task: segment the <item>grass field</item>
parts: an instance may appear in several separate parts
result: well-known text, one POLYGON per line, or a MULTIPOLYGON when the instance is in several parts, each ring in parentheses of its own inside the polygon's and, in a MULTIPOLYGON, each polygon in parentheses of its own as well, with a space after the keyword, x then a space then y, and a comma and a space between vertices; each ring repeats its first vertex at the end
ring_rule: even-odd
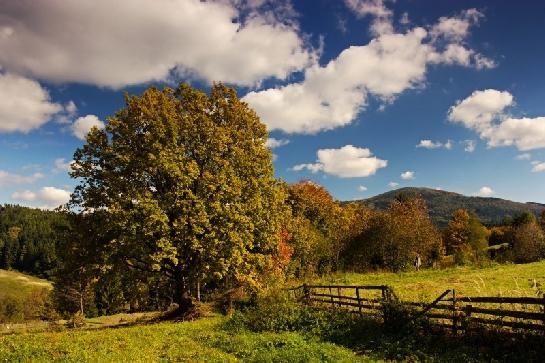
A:
MULTIPOLYGON (((237 330, 230 329, 224 324, 228 318, 216 314, 191 322, 166 322, 152 323, 155 314, 151 313, 126 314, 88 319, 85 328, 69 329, 59 324, 31 324, 23 329, 24 333, 0 335, 0 362, 48 362, 53 360, 67 362, 129 362, 184 361, 228 362, 235 361, 262 362, 367 362, 395 360, 477 362, 500 358, 504 352, 497 354, 493 343, 485 348, 454 341, 451 346, 437 345, 434 337, 408 336, 400 340, 395 335, 391 337, 384 335, 375 328, 361 336, 355 346, 344 341, 338 342, 343 346, 324 341, 309 332, 282 332, 237 330)), ((455 288, 459 294, 470 296, 534 296, 542 293, 545 282, 545 262, 524 265, 496 265, 482 269, 463 267, 440 270, 425 270, 417 272, 356 274, 352 273, 335 274, 312 282, 317 283, 390 285, 401 299, 430 301, 446 289, 455 288)), ((32 288, 49 286, 48 282, 11 272, 2 272, 0 286, 14 290, 19 294, 32 288)), ((526 357, 524 347, 515 346, 503 349, 507 352, 513 351, 508 360, 517 360, 519 355, 526 357)))
POLYGON ((1 270, 0 268, 0 299, 9 296, 20 298, 26 298, 33 290, 40 289, 51 289, 52 285, 49 281, 41 279, 15 271, 1 270))
MULTIPOLYGON (((47 300, 48 293, 52 288, 52 284, 45 280, 37 278, 14 271, 0 270, 0 323, 7 323, 21 322, 34 319, 42 314, 47 300)), ((0 324, 0 333, 4 330, 5 326, 0 324)))
MULTIPOLYGON (((195 321, 176 323, 168 322, 117 328, 84 330, 78 329, 56 332, 10 335, 0 336, 0 361, 15 362, 48 362, 54 360, 66 362, 136 362, 181 361, 232 362, 238 361, 259 362, 347 362, 369 361, 363 357, 358 357, 348 349, 306 337, 297 333, 267 333, 233 332, 224 330, 222 324, 226 317, 213 316, 195 321)), ((99 317, 95 322, 101 322, 99 317)))
POLYGON ((545 292, 545 260, 541 262, 517 265, 513 264, 499 264, 484 268, 458 267, 441 270, 435 269, 398 273, 370 273, 366 274, 346 273, 330 275, 312 282, 314 283, 323 284, 376 285, 387 285, 393 288, 395 292, 402 300, 431 301, 447 289, 456 289, 458 296, 542 296, 545 292))

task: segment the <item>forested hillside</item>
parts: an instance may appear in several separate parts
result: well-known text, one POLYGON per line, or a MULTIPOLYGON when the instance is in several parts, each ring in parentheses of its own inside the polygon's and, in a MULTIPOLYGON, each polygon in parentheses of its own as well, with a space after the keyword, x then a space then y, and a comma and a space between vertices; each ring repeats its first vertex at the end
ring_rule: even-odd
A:
POLYGON ((57 256, 56 247, 59 241, 60 230, 67 225, 66 217, 61 213, 12 205, 0 206, 0 269, 13 269, 43 277, 50 277, 51 270, 57 266, 57 256))
POLYGON ((446 227, 454 212, 458 209, 464 209, 474 212, 484 224, 493 224, 502 222, 504 219, 516 217, 526 211, 529 211, 537 215, 545 209, 545 204, 535 203, 520 203, 498 198, 472 197, 451 192, 426 188, 421 188, 407 187, 387 192, 361 201, 364 205, 378 209, 384 209, 388 207, 394 199, 401 195, 412 197, 419 195, 424 199, 427 205, 431 219, 438 227, 442 228, 446 227))

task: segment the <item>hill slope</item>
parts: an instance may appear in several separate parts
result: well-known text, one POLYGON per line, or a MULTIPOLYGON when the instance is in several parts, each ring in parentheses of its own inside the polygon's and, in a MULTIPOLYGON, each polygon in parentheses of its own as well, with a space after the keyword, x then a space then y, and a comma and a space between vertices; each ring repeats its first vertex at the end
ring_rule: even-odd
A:
POLYGON ((372 208, 383 209, 387 208, 396 197, 401 194, 412 196, 420 195, 426 202, 429 210, 430 216, 434 223, 441 228, 445 227, 450 219, 454 211, 461 208, 469 210, 477 214, 483 223, 488 224, 497 223, 507 217, 514 217, 526 211, 530 211, 538 215, 541 211, 545 210, 545 204, 533 203, 522 203, 496 198, 472 197, 451 192, 425 188, 406 187, 391 191, 366 199, 359 201, 372 208))
POLYGON ((13 322, 19 322, 38 318, 43 312, 45 308, 48 293, 52 288, 52 283, 46 280, 41 279, 15 271, 9 271, 0 269, 0 323, 13 322))

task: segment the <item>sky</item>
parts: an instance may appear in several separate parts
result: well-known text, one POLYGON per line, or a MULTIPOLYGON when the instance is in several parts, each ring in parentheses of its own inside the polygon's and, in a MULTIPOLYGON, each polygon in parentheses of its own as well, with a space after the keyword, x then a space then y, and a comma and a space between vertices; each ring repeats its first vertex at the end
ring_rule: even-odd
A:
POLYGON ((213 82, 223 82, 237 89, 238 95, 254 109, 271 132, 267 145, 272 149, 276 176, 292 183, 307 178, 325 186, 339 200, 362 199, 400 187, 423 186, 466 194, 545 203, 545 3, 537 1, 327 0, 153 0, 18 0, 0 0, 0 202, 51 209, 67 201, 76 183, 68 174, 74 151, 85 143, 85 136, 91 127, 104 127, 108 117, 124 106, 123 93, 140 94, 149 86, 164 87, 184 82, 208 91, 213 82))

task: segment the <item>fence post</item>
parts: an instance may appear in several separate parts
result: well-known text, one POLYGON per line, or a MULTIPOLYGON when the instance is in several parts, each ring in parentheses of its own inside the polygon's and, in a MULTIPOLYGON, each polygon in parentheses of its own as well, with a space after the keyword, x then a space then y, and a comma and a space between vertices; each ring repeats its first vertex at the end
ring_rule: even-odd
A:
POLYGON ((332 293, 332 289, 330 285, 329 289, 329 293, 332 307, 336 306, 335 305, 334 302, 334 298, 332 293))
POLYGON ((469 330, 470 325, 470 321, 472 312, 472 305, 467 305, 466 307, 465 305, 465 309, 464 328, 464 333, 467 334, 469 330))
POLYGON ((361 316, 362 312, 362 309, 360 297, 359 287, 356 287, 356 294, 358 306, 359 313, 361 316))
POLYGON ((545 292, 543 295, 543 332, 542 332, 545 337, 545 292))
POLYGON ((310 303, 311 296, 310 292, 310 289, 306 283, 304 284, 303 285, 303 294, 305 302, 308 306, 310 303))
POLYGON ((384 324, 386 325, 388 324, 389 316, 390 316, 389 311, 390 308, 388 303, 389 303, 388 299, 389 301, 388 287, 386 286, 382 286, 382 302, 383 316, 384 324))
POLYGON ((453 301, 452 299, 453 304, 452 308, 453 312, 453 334, 456 335, 457 335, 457 328, 458 322, 457 313, 457 309, 456 292, 454 288, 452 291, 453 301))
POLYGON ((341 302, 341 290, 338 286, 337 288, 338 300, 338 306, 340 309, 342 305, 341 302))

